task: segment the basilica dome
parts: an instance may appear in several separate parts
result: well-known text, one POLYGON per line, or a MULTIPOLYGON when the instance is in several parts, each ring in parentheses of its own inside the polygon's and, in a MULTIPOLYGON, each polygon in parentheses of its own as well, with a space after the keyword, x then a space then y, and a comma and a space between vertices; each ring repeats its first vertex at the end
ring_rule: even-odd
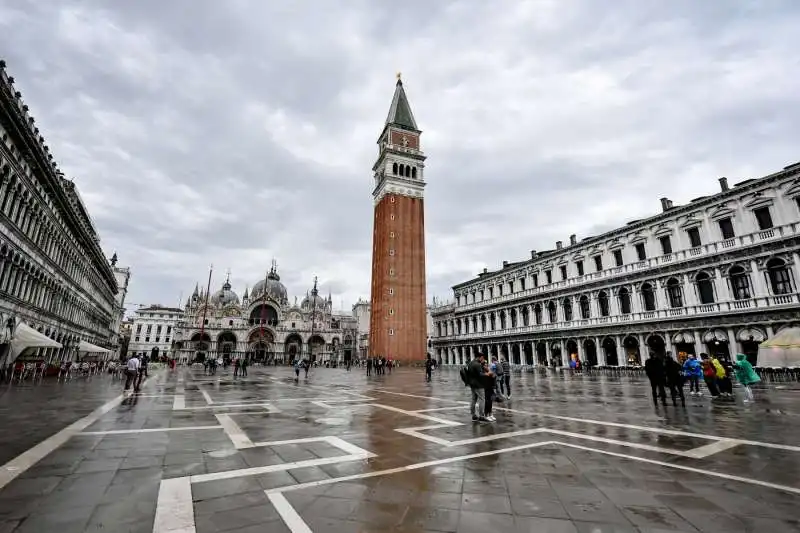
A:
POLYGON ((259 280, 253 287, 250 294, 250 301, 252 302, 264 296, 266 291, 266 297, 274 300, 278 302, 283 302, 287 301, 287 291, 284 285, 280 282, 280 278, 274 268, 272 268, 269 273, 266 280, 259 280))
POLYGON ((227 280, 220 290, 210 297, 210 303, 217 306, 222 307, 229 305, 239 305, 239 298, 231 289, 230 283, 227 280))
POLYGON ((302 302, 301 306, 303 310, 311 311, 312 307, 316 310, 325 310, 327 305, 327 301, 316 293, 316 290, 314 290, 311 295, 306 297, 302 302))

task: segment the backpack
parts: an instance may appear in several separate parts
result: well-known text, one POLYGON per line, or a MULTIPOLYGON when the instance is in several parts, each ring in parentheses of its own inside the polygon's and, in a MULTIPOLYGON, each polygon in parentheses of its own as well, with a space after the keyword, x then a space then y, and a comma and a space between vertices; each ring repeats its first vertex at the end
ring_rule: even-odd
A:
POLYGON ((466 366, 463 366, 459 371, 461 379, 463 382, 465 386, 469 386, 469 377, 468 370, 466 366))

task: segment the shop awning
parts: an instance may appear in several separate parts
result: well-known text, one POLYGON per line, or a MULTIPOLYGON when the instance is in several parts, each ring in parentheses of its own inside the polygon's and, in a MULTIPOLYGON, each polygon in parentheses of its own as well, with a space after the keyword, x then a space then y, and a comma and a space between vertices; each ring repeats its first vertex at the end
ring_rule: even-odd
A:
POLYGON ((82 353, 101 353, 110 354, 111 350, 106 349, 93 344, 83 340, 81 340, 79 344, 78 351, 82 353))
POLYGON ((14 361, 26 348, 61 348, 62 344, 39 332, 21 321, 17 326, 11 340, 11 361, 14 361))

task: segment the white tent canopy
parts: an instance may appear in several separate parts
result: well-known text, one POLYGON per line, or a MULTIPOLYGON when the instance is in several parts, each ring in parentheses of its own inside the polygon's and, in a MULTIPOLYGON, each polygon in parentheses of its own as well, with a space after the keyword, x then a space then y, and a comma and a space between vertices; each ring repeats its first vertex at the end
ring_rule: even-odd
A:
POLYGON ((61 348, 62 344, 50 338, 21 321, 17 326, 11 340, 11 362, 15 361, 20 354, 27 348, 61 348))
POLYGON ((758 362, 758 367, 800 367, 800 328, 790 327, 781 331, 774 337, 763 342, 759 345, 758 362))
POLYGON ((78 351, 84 353, 95 353, 110 354, 111 352, 110 350, 98 346, 83 340, 81 340, 79 344, 78 351))

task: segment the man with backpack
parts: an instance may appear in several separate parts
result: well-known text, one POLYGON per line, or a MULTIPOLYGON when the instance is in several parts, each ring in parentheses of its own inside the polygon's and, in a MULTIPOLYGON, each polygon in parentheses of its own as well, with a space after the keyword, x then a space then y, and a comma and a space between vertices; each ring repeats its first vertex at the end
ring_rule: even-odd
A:
POLYGON ((460 375, 466 386, 470 387, 471 391, 470 414, 474 422, 484 422, 488 421, 485 416, 485 403, 486 401, 484 388, 486 381, 484 367, 485 356, 481 353, 477 353, 467 366, 461 369, 460 375))

